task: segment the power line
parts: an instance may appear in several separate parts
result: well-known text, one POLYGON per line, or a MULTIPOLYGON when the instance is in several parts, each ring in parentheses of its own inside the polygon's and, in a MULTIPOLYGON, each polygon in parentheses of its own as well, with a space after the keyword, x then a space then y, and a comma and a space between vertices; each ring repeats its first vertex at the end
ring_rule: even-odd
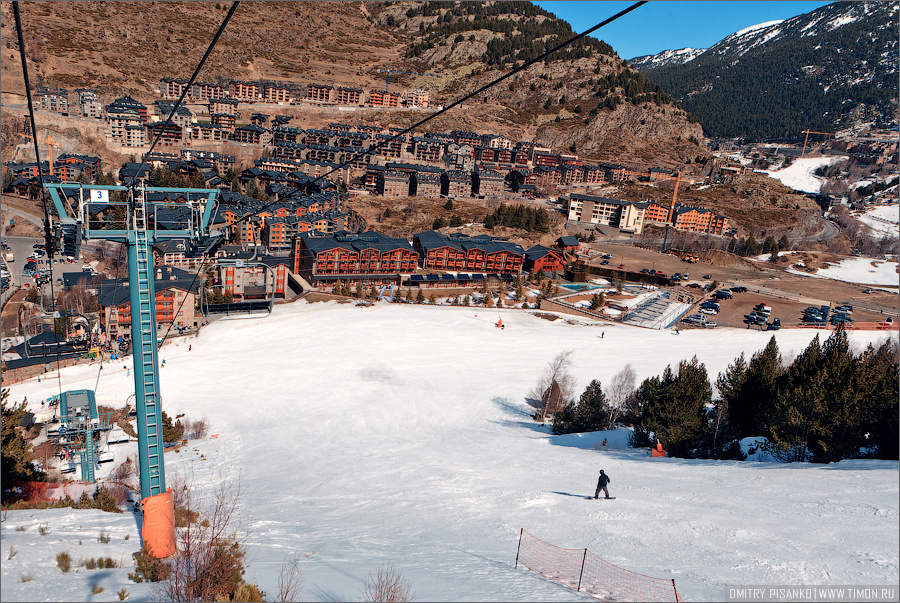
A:
MULTIPOLYGON (((50 288, 51 308, 55 308, 54 289, 52 275, 52 262, 54 254, 54 243, 50 227, 50 219, 47 207, 47 197, 39 153, 36 124, 25 50, 24 38, 18 0, 13 2, 13 8, 27 100, 28 105, 32 136, 34 143, 35 158, 38 176, 41 186, 41 194, 44 217, 44 227, 45 253, 51 269, 50 288)), ((60 349, 57 345, 56 359, 58 383, 59 390, 61 395, 60 349)))
MULTIPOLYGON (((583 32, 561 43, 549 50, 507 73, 503 75, 438 111, 408 127, 400 132, 361 153, 357 153, 340 165, 319 176, 311 182, 314 183, 346 167, 362 157, 373 154, 377 150, 409 132, 421 126, 512 76, 526 69, 535 63, 566 47, 645 4, 649 0, 642 0, 612 16, 583 32)), ((274 200, 273 202, 235 221, 235 225, 252 216, 256 215, 280 202, 274 200)))

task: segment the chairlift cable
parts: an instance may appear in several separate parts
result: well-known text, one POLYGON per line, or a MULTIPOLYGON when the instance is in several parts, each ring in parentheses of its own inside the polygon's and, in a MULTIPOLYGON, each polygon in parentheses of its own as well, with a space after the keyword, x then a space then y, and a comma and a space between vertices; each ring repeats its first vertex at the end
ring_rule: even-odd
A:
MULTIPOLYGON (((641 0, 583 32, 561 43, 549 50, 479 88, 442 109, 417 122, 391 137, 362 152, 356 154, 342 164, 319 176, 312 181, 314 183, 346 167, 362 157, 373 154, 378 149, 450 110, 512 76, 526 69, 535 63, 570 45, 602 27, 609 24, 646 3, 649 0, 641 0)), ((278 201, 273 202, 235 221, 235 225, 275 205, 278 201)))
MULTIPOLYGON (((29 112, 29 116, 34 147, 37 172, 41 187, 41 195, 44 217, 44 227, 45 253, 51 268, 50 290, 51 308, 55 308, 54 290, 52 276, 52 263, 54 252, 54 246, 50 226, 50 220, 47 205, 47 197, 39 153, 34 108, 28 73, 23 31, 18 0, 14 0, 13 6, 19 49, 23 72, 23 76, 29 112)), ((60 395, 62 391, 59 360, 60 354, 59 346, 57 346, 56 357, 58 384, 60 395)))
POLYGON ((153 150, 176 113, 181 106, 186 95, 192 86, 207 59, 211 53, 224 30, 240 3, 240 0, 237 0, 233 2, 229 11, 211 42, 205 53, 172 109, 169 115, 160 129, 149 150, 145 153, 132 182, 132 187, 134 187, 134 182, 140 175, 141 171, 146 163, 146 158, 152 154, 153 150))

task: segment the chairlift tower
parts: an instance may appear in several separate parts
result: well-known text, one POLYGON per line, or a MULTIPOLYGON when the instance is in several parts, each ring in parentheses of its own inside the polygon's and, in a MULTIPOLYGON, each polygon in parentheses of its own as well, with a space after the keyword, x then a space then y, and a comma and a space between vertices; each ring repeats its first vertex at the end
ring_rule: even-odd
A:
POLYGON ((218 189, 199 189, 112 185, 86 185, 74 183, 49 183, 45 185, 58 213, 63 242, 74 240, 76 247, 83 240, 97 239, 118 242, 126 245, 129 271, 129 288, 138 442, 138 455, 142 509, 144 516, 142 535, 145 544, 149 544, 155 557, 164 558, 175 552, 174 511, 172 493, 166 487, 163 451, 163 437, 157 349, 157 331, 152 246, 158 241, 170 239, 189 239, 193 244, 209 234, 209 223, 218 193, 218 189), (119 217, 106 221, 97 229, 90 218, 90 204, 113 207, 119 217), (181 218, 160 228, 157 212, 174 206, 182 209, 181 218), (125 201, 110 200, 110 191, 124 192, 125 201), (147 196, 151 193, 164 193, 159 201, 149 202, 147 196), (77 209, 70 208, 66 201, 74 196, 77 200, 77 209))
POLYGON ((79 439, 83 438, 83 442, 72 442, 80 449, 81 480, 90 483, 95 483, 95 459, 97 454, 94 436, 96 432, 110 431, 110 413, 99 414, 96 404, 93 390, 71 390, 63 393, 59 396, 59 409, 61 425, 59 432, 60 444, 65 440, 79 439))

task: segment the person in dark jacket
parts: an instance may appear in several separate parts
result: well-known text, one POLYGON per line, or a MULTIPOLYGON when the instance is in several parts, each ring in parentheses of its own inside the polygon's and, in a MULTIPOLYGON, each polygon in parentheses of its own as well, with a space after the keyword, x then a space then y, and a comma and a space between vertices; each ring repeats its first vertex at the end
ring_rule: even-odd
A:
POLYGON ((607 486, 612 480, 605 474, 604 470, 600 470, 599 478, 594 498, 597 499, 601 490, 605 493, 605 498, 609 499, 610 498, 607 486))

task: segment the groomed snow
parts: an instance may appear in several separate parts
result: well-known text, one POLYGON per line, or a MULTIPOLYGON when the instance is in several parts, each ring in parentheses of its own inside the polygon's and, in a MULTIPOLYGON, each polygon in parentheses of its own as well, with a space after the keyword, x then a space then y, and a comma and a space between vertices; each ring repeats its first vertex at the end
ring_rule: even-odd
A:
POLYGON ((796 159, 789 167, 776 171, 760 170, 760 172, 780 181, 786 186, 802 192, 819 193, 824 180, 812 174, 817 168, 846 160, 847 156, 830 156, 828 157, 806 157, 796 159))
MULTIPOLYGON (((201 492, 222 481, 240 483, 243 493, 242 517, 252 532, 247 578, 274 595, 281 561, 315 551, 304 571, 304 601, 362 600, 365 575, 390 562, 410 581, 418 601, 565 601, 590 599, 514 565, 520 528, 559 547, 588 549, 620 567, 657 577, 674 579, 685 600, 722 600, 729 584, 896 584, 898 579, 898 462, 857 460, 825 465, 655 459, 622 447, 623 432, 554 436, 531 420, 525 397, 550 359, 570 348, 579 393, 592 378, 606 383, 629 362, 641 380, 696 354, 713 379, 743 351, 748 357, 765 346, 772 334, 740 329, 657 331, 578 319, 547 321, 528 312, 380 304, 366 308, 349 304, 300 302, 277 307, 269 318, 214 322, 195 337, 170 343, 162 349, 161 389, 167 413, 208 418, 216 438, 194 442, 182 452, 165 454, 168 480, 188 472, 201 492), (601 467, 610 475, 613 501, 590 501, 601 467), (605 437, 613 450, 594 450, 605 437), (493 327, 500 315, 507 329, 493 327)), ((2 523, 3 556, 11 545, 16 553, 2 564, 1 600, 116 600, 115 591, 126 586, 133 600, 153 599, 152 587, 130 583, 125 575, 134 567, 63 574, 55 567, 55 553, 68 549, 75 559, 107 553, 128 563, 138 535, 134 517, 89 511, 11 511, 2 523), (100 528, 113 532, 110 545, 96 542, 100 528), (39 522, 51 526, 47 537, 36 533, 39 522), (99 582, 106 591, 92 596, 91 585, 99 582), (35 580, 19 581, 29 571, 35 580)), ((101 404, 122 406, 134 384, 121 366, 106 365, 96 393, 101 404)), ((27 397, 33 408, 58 389, 54 379, 12 385, 11 401, 27 397)), ((794 357, 817 334, 811 330, 785 330, 774 333, 784 358, 794 357)), ((95 387, 97 366, 63 369, 61 379, 66 389, 95 387)), ((881 341, 883 332, 848 332, 854 347, 881 341)))

